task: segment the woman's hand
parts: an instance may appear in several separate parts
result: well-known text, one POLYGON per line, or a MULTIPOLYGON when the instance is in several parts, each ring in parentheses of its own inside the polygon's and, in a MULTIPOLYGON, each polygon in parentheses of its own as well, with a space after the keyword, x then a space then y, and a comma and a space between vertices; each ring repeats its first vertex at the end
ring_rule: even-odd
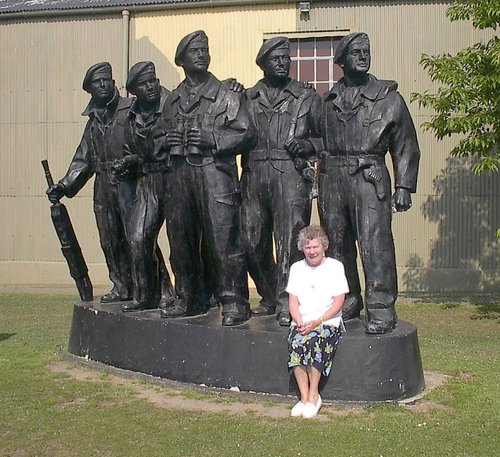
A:
POLYGON ((307 335, 308 334, 318 327, 322 323, 320 319, 315 320, 300 324, 297 327, 299 334, 303 335, 307 335))

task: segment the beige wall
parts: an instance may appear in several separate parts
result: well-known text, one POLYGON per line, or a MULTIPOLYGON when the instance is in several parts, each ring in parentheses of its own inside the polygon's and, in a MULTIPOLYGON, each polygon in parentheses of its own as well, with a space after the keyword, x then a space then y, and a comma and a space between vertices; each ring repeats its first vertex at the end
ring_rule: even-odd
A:
POLYGON ((371 38, 372 66, 370 71, 380 79, 398 80, 400 92, 407 101, 415 123, 422 153, 418 189, 413 198, 413 209, 407 213, 395 215, 393 224, 400 288, 404 290, 499 290, 500 276, 497 271, 500 258, 500 245, 495 239, 495 231, 500 225, 500 176, 473 176, 464 165, 464 161, 450 160, 449 153, 455 143, 450 140, 438 142, 431 133, 423 131, 420 127, 423 122, 430 120, 430 113, 409 102, 411 92, 437 91, 424 68, 418 64, 422 54, 453 53, 482 39, 487 40, 493 33, 474 30, 468 21, 451 23, 445 14, 448 5, 442 2, 381 5, 379 1, 360 6, 358 2, 340 1, 333 8, 330 2, 314 2, 309 21, 298 21, 298 29, 305 32, 329 29, 336 30, 365 31, 371 38))
MULTIPOLYGON (((109 60, 116 69, 121 66, 121 21, 117 18, 80 17, 76 19, 64 19, 0 22, 1 61, 4 67, 0 77, 0 92, 4 107, 0 115, 0 160, 3 165, 0 169, 0 199, 3 217, 0 222, 2 241, 0 245, 0 283, 71 283, 67 267, 63 261, 58 242, 51 224, 48 199, 43 195, 47 186, 40 163, 41 159, 48 159, 55 179, 63 175, 79 141, 86 121, 80 114, 88 103, 88 96, 81 88, 82 80, 87 68, 95 62, 109 60)), ((103 262, 92 212, 92 186, 88 184, 77 197, 67 203, 83 250, 97 281, 105 281, 103 262)))
MULTIPOLYGON (((65 172, 83 131, 85 120, 80 114, 89 99, 80 87, 85 70, 96 61, 109 60, 113 66, 117 85, 123 87, 121 76, 123 46, 121 14, 107 17, 73 17, 24 21, 0 21, 1 62, 9 70, 0 72, 0 94, 5 104, 0 116, 0 199, 3 217, 0 221, 0 283, 72 284, 49 218, 49 203, 44 194, 46 186, 39 160, 48 158, 55 178, 60 178, 65 172)), ((418 64, 421 53, 453 52, 478 40, 481 36, 467 23, 451 24, 444 15, 446 4, 431 4, 383 5, 379 2, 365 5, 349 2, 313 2, 309 20, 300 20, 294 3, 275 6, 246 6, 234 11, 229 7, 136 13, 131 15, 129 64, 142 60, 154 60, 162 84, 171 89, 180 82, 182 74, 172 61, 179 38, 194 30, 203 29, 210 38, 211 71, 220 78, 235 77, 246 86, 252 86, 262 75, 253 60, 265 34, 309 33, 362 30, 369 33, 372 43, 372 73, 382 79, 396 79, 407 102, 411 92, 434 89, 426 73, 418 64)), ((474 177, 459 164, 447 159, 452 141, 437 143, 431 134, 422 132, 420 125, 430 115, 412 104, 410 108, 417 128, 422 152, 419 186, 411 213, 394 215, 394 229, 401 289, 437 290, 450 289, 481 290, 500 289, 499 279, 494 276, 498 267, 499 248, 492 231, 499 225, 498 177, 474 177), (474 213, 478 207, 481 215, 480 224, 474 213)), ((77 197, 66 201, 94 283, 107 285, 108 281, 92 210, 92 185, 90 181, 77 197)), ((163 249, 168 251, 163 230, 160 236, 163 249)))
POLYGON ((269 6, 261 7, 241 7, 237 12, 227 7, 212 9, 207 12, 203 10, 190 10, 186 12, 175 10, 167 16, 161 13, 141 14, 133 20, 131 47, 131 64, 139 60, 152 60, 156 63, 158 72, 167 87, 175 87, 183 77, 182 69, 174 65, 175 50, 180 39, 192 31, 203 29, 209 38, 211 59, 210 71, 220 79, 234 77, 247 87, 253 85, 261 76, 261 72, 255 63, 255 57, 262 43, 264 34, 270 31, 283 32, 295 30, 296 24, 295 5, 282 6, 278 9, 269 6))

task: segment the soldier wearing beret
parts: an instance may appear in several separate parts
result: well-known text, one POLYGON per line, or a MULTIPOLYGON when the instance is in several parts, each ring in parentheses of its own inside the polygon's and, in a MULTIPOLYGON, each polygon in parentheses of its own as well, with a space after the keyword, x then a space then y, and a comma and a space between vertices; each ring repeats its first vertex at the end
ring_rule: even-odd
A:
POLYGON ((133 177, 137 178, 136 194, 127 227, 132 256, 133 300, 122 305, 122 311, 126 312, 165 306, 172 298, 173 292, 168 273, 157 240, 160 229, 164 221, 164 201, 165 187, 164 176, 166 169, 166 153, 163 147, 165 132, 162 122, 162 112, 165 101, 170 92, 161 86, 152 61, 137 62, 129 71, 126 87, 127 91, 136 96, 125 120, 124 158, 116 161, 113 168, 118 180, 133 177))
POLYGON ((197 314, 207 311, 205 296, 207 287, 204 270, 212 269, 216 284, 216 297, 222 308, 222 325, 229 326, 244 323, 249 317, 248 289, 245 256, 240 240, 239 220, 240 194, 236 164, 236 157, 241 147, 253 139, 254 129, 245 102, 245 94, 230 89, 231 83, 220 81, 208 71, 210 60, 207 35, 202 31, 196 31, 183 38, 178 45, 174 62, 183 68, 186 77, 166 100, 164 110, 164 118, 167 125, 166 143, 169 150, 169 168, 166 178, 166 214, 167 230, 171 252, 170 260, 175 279, 175 292, 178 297, 172 305, 162 310, 161 315, 168 318, 197 314))
POLYGON ((136 183, 132 180, 124 180, 119 183, 114 182, 111 167, 115 160, 123 157, 124 120, 131 103, 129 99, 120 96, 112 76, 112 70, 109 63, 103 62, 94 65, 87 70, 83 83, 83 89, 91 95, 91 100, 82 114, 89 117, 80 143, 65 175, 59 182, 49 188, 47 193, 52 202, 64 196, 71 198, 76 195, 89 179, 95 174, 94 195, 94 209, 101 245, 109 271, 109 276, 113 284, 112 290, 101 297, 101 302, 106 303, 129 300, 132 292, 130 249, 126 237, 126 222, 134 197, 136 183))
POLYGON ((247 91, 248 101, 252 117, 257 128, 258 138, 254 148, 246 152, 243 157, 242 188, 243 199, 241 212, 242 237, 247 255, 249 271, 262 298, 259 306, 251 311, 255 315, 265 315, 276 314, 280 326, 290 326, 290 317, 286 290, 290 266, 302 257, 302 253, 298 250, 296 241, 299 231, 309 224, 311 215, 311 193, 315 178, 315 170, 311 165, 315 160, 316 153, 321 150, 320 118, 321 108, 321 98, 314 90, 289 77, 290 64, 289 41, 284 37, 275 37, 264 42, 255 60, 264 73, 264 77, 252 88, 247 91))
POLYGON ((368 73, 371 61, 370 44, 367 34, 358 32, 344 37, 337 47, 335 60, 344 70, 344 76, 324 97, 322 116, 322 133, 325 151, 321 153, 319 161, 319 215, 330 241, 329 255, 339 260, 344 264, 351 294, 347 296, 344 305, 344 319, 358 317, 363 307, 356 263, 356 239, 358 243, 365 276, 366 332, 375 334, 390 332, 396 325, 395 303, 397 296, 397 282, 395 254, 391 225, 393 211, 407 211, 411 206, 411 195, 416 189, 420 153, 414 126, 405 102, 397 90, 397 82, 379 80, 368 73), (385 156, 388 151, 391 155, 394 171, 395 190, 391 199, 391 180, 385 164, 385 156))

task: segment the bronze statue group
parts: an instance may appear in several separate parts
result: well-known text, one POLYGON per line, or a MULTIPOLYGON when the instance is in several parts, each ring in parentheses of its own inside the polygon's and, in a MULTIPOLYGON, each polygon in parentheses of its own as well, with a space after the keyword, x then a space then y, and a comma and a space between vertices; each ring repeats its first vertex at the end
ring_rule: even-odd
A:
POLYGON ((92 97, 83 115, 89 117, 82 138, 65 176, 46 191, 52 203, 75 195, 94 174, 94 208, 101 244, 114 288, 101 297, 101 304, 120 302, 123 313, 158 308, 162 318, 172 319, 206 313, 212 305, 221 307, 223 327, 243 324, 252 316, 276 315, 279 326, 290 327, 288 367, 294 373, 301 399, 291 410, 291 416, 314 417, 322 406, 318 386, 322 375, 328 376, 344 320, 359 318, 364 307, 366 334, 382 334, 394 330, 396 323, 397 274, 391 226, 392 212, 409 210, 416 187, 420 154, 413 122, 395 81, 382 81, 368 73, 371 57, 368 35, 358 32, 344 37, 338 44, 334 61, 344 69, 344 76, 322 99, 310 85, 291 79, 289 41, 284 36, 265 40, 255 60, 265 76, 247 91, 235 80, 220 81, 208 71, 210 60, 208 38, 202 30, 186 35, 176 48, 175 63, 184 69, 185 79, 171 92, 160 85, 153 62, 137 62, 129 71, 126 88, 133 98, 121 97, 113 81, 111 65, 105 61, 88 68, 82 86, 92 97), (174 288, 157 242, 162 223, 166 223, 174 288), (247 273, 251 275, 261 299, 258 306, 250 310, 247 273), (309 226, 313 197, 317 196, 321 227, 309 226), (365 298, 363 303, 357 265, 358 247, 365 277, 365 298), (389 151, 394 171, 394 193, 384 159, 389 151), (241 176, 239 176, 236 157, 241 154, 241 176))
POLYGON ((284 36, 265 40, 255 60, 265 76, 247 91, 235 80, 220 81, 208 71, 210 60, 208 38, 202 30, 183 37, 176 50, 175 64, 183 68, 185 78, 172 92, 161 86, 153 62, 137 62, 129 71, 126 87, 132 98, 121 97, 115 86, 110 63, 97 63, 88 69, 82 86, 92 97, 83 115, 89 117, 82 138, 65 176, 46 191, 51 201, 74 196, 94 174, 94 208, 100 240, 114 288, 100 298, 102 303, 120 302, 124 313, 159 307, 161 318, 175 318, 206 313, 211 306, 221 306, 223 326, 243 325, 251 316, 275 315, 280 326, 289 326, 291 322, 287 289, 291 265, 305 256, 296 244, 299 232, 310 223, 313 198, 317 193, 320 222, 329 240, 327 255, 343 263, 349 289, 344 304, 344 320, 357 318, 365 307, 366 333, 389 333, 396 325, 397 276, 391 226, 392 212, 411 208, 411 193, 415 192, 420 154, 413 122, 395 81, 380 81, 370 74, 370 46, 367 34, 357 32, 343 38, 337 46, 335 60, 344 70, 344 76, 322 99, 310 85, 291 79, 289 41, 284 36), (156 240, 165 221, 170 250, 170 264, 175 280, 173 284, 156 240), (261 300, 258 306, 250 310, 247 272, 252 277, 261 300), (357 266, 358 246, 366 283, 363 303, 357 266), (390 153, 394 170, 394 192, 385 162, 386 152, 390 153), (237 155, 241 155, 241 177, 238 172, 237 155))

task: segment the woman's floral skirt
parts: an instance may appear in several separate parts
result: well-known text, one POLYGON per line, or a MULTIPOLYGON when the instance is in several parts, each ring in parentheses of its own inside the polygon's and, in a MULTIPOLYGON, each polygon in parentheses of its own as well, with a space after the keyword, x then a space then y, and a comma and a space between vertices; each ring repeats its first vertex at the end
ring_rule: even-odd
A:
POLYGON ((340 328, 329 325, 321 325, 306 335, 300 335, 295 325, 291 327, 288 339, 288 348, 289 356, 288 367, 290 370, 297 366, 302 365, 306 366, 311 365, 328 377, 331 370, 333 360, 341 334, 340 328))

